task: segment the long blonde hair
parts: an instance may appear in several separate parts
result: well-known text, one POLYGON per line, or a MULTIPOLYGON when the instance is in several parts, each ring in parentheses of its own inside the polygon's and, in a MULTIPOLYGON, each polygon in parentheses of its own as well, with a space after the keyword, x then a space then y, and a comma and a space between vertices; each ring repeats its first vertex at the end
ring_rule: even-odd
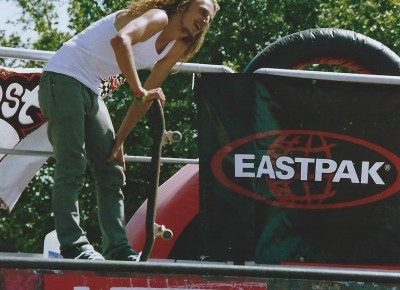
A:
MULTIPOLYGON (((170 16, 177 13, 178 8, 183 8, 184 11, 189 7, 194 0, 132 0, 129 4, 127 8, 133 16, 138 16, 149 10, 154 8, 159 9, 166 11, 167 15, 170 16)), ((187 38, 188 44, 188 48, 185 53, 182 57, 180 61, 184 62, 187 61, 195 55, 202 45, 204 41, 205 36, 209 29, 207 28, 189 40, 187 38)), ((213 2, 215 14, 220 8, 216 0, 210 0, 213 2)))

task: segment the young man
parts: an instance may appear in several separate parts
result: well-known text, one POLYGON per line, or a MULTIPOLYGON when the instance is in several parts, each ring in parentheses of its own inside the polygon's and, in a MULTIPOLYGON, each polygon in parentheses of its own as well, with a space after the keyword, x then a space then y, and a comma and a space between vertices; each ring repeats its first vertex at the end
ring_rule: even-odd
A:
POLYGON ((128 134, 150 107, 151 101, 158 100, 164 105, 165 97, 160 87, 174 65, 179 61, 186 61, 198 51, 212 19, 219 8, 216 0, 133 0, 126 9, 111 14, 93 24, 63 45, 46 65, 40 82, 39 99, 41 109, 48 122, 48 137, 53 146, 56 161, 52 199, 56 231, 61 247, 61 253, 64 258, 99 260, 107 259, 116 260, 138 260, 138 255, 130 246, 126 238, 122 187, 125 182, 123 148, 123 143, 128 134), (99 221, 103 237, 103 256, 93 249, 79 223, 78 193, 82 186, 82 178, 86 165, 87 161, 96 180, 98 211, 99 221), (135 98, 118 132, 114 134, 113 126, 106 108, 99 95, 101 80, 122 73, 133 92, 135 98), (155 65, 143 86, 136 70, 149 67, 155 65))

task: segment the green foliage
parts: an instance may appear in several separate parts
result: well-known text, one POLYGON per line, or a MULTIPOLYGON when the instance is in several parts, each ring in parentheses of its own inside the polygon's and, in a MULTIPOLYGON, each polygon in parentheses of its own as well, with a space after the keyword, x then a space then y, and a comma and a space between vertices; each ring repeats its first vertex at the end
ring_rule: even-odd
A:
POLYGON ((9 215, 4 214, 0 216, 0 230, 2 238, 0 241, 0 251, 5 252, 41 252, 41 244, 43 243, 44 235, 49 232, 54 228, 52 220, 50 193, 52 181, 52 174, 53 168, 45 164, 33 179, 29 187, 24 192, 17 204, 16 209, 9 215))
POLYGON ((400 55, 400 40, 398 36, 400 29, 400 2, 397 0, 366 0, 364 1, 322 1, 320 8, 319 23, 321 27, 336 27, 355 31, 363 34, 381 42, 400 55))
MULTIPOLYGON (((400 30, 400 5, 398 0, 219 0, 221 8, 214 20, 203 47, 191 62, 227 65, 236 71, 241 72, 256 54, 269 44, 286 35, 306 29, 322 27, 333 27, 353 30, 378 40, 399 54, 400 50, 400 40, 397 35, 400 30)), ((18 34, 6 36, 5 31, 0 31, 0 45, 10 47, 23 47, 53 51, 60 47, 62 42, 103 16, 126 6, 126 0, 69 0, 69 33, 61 32, 57 26, 58 16, 57 7, 61 4, 60 0, 46 1, 8 0, 17 2, 23 9, 23 17, 10 21, 36 32, 39 37, 23 42, 18 34)), ((51 158, 30 184, 10 215, 0 216, 0 251, 23 252, 42 252, 43 239, 47 233, 53 229, 51 207, 52 162, 51 158)), ((184 73, 171 74, 163 86, 167 99, 165 114, 168 129, 180 130, 185 138, 180 143, 164 148, 163 155, 170 157, 197 158, 197 142, 196 107, 192 89, 192 76, 184 73)), ((126 216, 128 220, 145 199, 149 165, 145 163, 129 163, 126 173, 127 177, 127 184, 125 188, 126 216)), ((96 244, 101 243, 95 207, 96 201, 94 183, 89 171, 85 178, 80 200, 82 226, 88 233, 89 239, 96 244)), ((148 114, 133 131, 125 142, 125 152, 130 155, 149 155, 151 143, 151 114, 148 114)), ((125 86, 106 99, 107 104, 116 128, 118 128, 132 100, 130 89, 125 86)), ((180 165, 163 164, 161 172, 161 184, 179 169, 180 165)), ((27 66, 43 66, 40 62, 21 62, 27 66)), ((16 62, 7 60, 7 66, 16 65, 16 62)), ((148 72, 139 72, 143 81, 148 72)))

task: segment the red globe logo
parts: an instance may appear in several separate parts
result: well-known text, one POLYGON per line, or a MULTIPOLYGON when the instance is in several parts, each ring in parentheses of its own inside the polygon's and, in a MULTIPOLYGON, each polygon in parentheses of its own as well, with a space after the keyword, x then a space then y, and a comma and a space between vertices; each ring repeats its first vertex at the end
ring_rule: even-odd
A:
MULTIPOLYGON (((321 182, 317 185, 311 184, 309 180, 314 180, 315 174, 307 172, 307 180, 301 180, 301 173, 296 173, 293 179, 289 180, 278 180, 265 177, 265 181, 276 200, 283 207, 296 207, 299 205, 308 206, 321 205, 325 201, 335 195, 334 185, 332 182, 334 173, 324 174, 321 182)), ((271 157, 275 162, 279 157, 291 155, 302 156, 309 158, 322 157, 332 159, 332 148, 337 145, 329 143, 324 136, 318 135, 310 135, 288 134, 286 135, 279 135, 267 150, 267 155, 271 157)))
POLYGON ((230 143, 221 148, 213 157, 211 163, 211 169, 215 177, 224 185, 234 192, 273 206, 304 209, 320 209, 350 207, 374 202, 388 197, 400 191, 400 161, 398 156, 382 147, 364 140, 348 136, 326 132, 299 130, 286 130, 284 131, 270 131, 259 133, 241 138, 230 143), (255 148, 253 152, 249 152, 249 148, 255 148))

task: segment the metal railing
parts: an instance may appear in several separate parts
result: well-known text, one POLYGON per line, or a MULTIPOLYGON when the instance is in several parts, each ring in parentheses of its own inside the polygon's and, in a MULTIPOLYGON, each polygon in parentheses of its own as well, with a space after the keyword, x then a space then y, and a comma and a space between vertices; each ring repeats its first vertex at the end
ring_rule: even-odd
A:
MULTIPOLYGON (((50 51, 36 50, 21 48, 0 47, 0 58, 11 58, 40 61, 47 61, 56 53, 50 51)), ((187 73, 235 73, 232 69, 223 65, 217 65, 194 63, 178 63, 173 67, 173 71, 187 73)), ((47 157, 52 157, 54 152, 47 151, 23 150, 0 148, 0 154, 19 155, 23 155, 47 157)), ((165 163, 190 164, 198 164, 199 160, 197 159, 174 158, 162 157, 160 162, 165 163)), ((142 156, 134 156, 126 155, 124 159, 128 162, 150 162, 152 157, 142 156)), ((23 69, 16 69, 16 71, 20 70, 23 71, 23 69)))
MULTIPOLYGON (((400 85, 400 77, 396 76, 373 75, 369 75, 346 73, 337 73, 313 71, 303 71, 286 69, 266 68, 260 68, 253 73, 258 73, 282 76, 308 78, 316 80, 327 80, 370 83, 381 84, 400 85)), ((19 48, 0 47, 0 58, 12 58, 41 61, 47 61, 53 56, 55 52, 48 51, 19 48)), ((178 63, 173 67, 173 71, 188 73, 235 73, 232 69, 223 65, 217 65, 194 63, 178 63)), ((47 151, 23 150, 0 148, 0 154, 19 155, 28 155, 33 156, 52 157, 54 153, 47 151)), ((195 159, 174 158, 162 157, 160 162, 165 163, 192 164, 198 164, 199 160, 195 159)), ((143 156, 134 156, 126 155, 124 159, 128 162, 150 162, 151 157, 143 156)))
MULTIPOLYGON (((0 58, 12 58, 30 60, 43 61, 47 61, 56 53, 51 51, 35 50, 22 48, 18 48, 0 47, 0 58)), ((201 64, 197 63, 182 63, 178 62, 173 68, 174 72, 175 71, 190 73, 199 73, 203 72, 208 73, 235 73, 232 69, 226 66, 222 65, 201 64)))
MULTIPOLYGON (((31 269, 38 274, 47 272, 43 271, 51 269, 51 274, 63 275, 62 271, 76 271, 83 275, 89 270, 103 276, 121 273, 145 273, 149 275, 156 273, 161 273, 165 275, 198 275, 209 279, 217 277, 231 277, 244 278, 250 281, 260 279, 281 279, 287 281, 292 280, 306 281, 308 280, 313 281, 339 282, 336 286, 349 284, 349 282, 361 282, 356 289, 398 289, 400 281, 400 273, 397 266, 394 270, 386 269, 364 269, 350 268, 299 266, 265 265, 236 265, 220 263, 216 263, 192 261, 153 261, 150 263, 135 263, 123 261, 98 261, 94 262, 85 260, 51 259, 32 258, 13 256, 0 257, 0 269, 31 269), (391 285, 377 285, 382 283, 391 285)), ((342 286, 345 288, 337 288, 333 287, 328 289, 351 289, 347 286, 342 286)), ((298 289, 312 289, 310 288, 295 288, 298 289)), ((314 289, 323 289, 321 288, 311 288, 314 289)))
POLYGON ((266 68, 260 68, 253 73, 259 73, 272 75, 289 77, 306 78, 316 80, 325 80, 334 81, 351 82, 364 83, 377 84, 396 85, 400 85, 400 76, 374 75, 361 74, 347 73, 342 73, 326 72, 314 71, 292 70, 288 69, 266 68))

